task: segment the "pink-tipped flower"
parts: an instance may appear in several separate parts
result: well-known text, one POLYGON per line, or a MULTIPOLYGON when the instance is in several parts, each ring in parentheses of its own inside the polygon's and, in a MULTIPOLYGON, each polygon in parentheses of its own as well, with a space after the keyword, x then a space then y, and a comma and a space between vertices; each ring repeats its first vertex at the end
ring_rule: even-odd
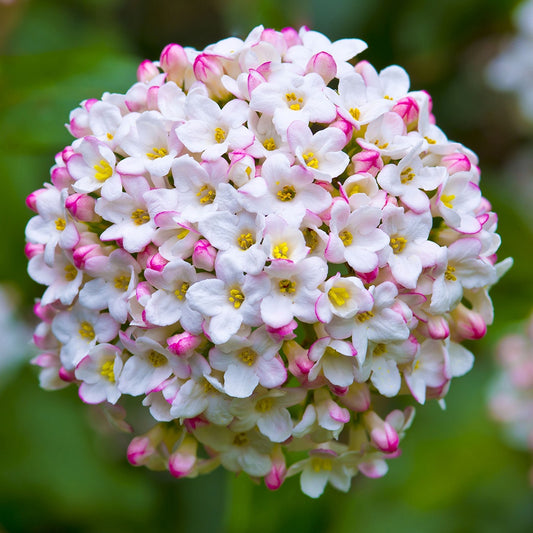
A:
POLYGON ((306 72, 314 72, 320 75, 324 81, 326 85, 337 75, 337 65, 333 57, 328 52, 319 52, 311 57, 307 65, 306 72))
POLYGON ((201 54, 196 57, 193 65, 193 69, 195 77, 206 85, 210 93, 216 98, 222 99, 230 95, 224 86, 221 81, 222 76, 225 74, 221 59, 217 56, 209 54, 201 54))
POLYGON ((458 172, 469 171, 472 165, 467 155, 460 153, 456 152, 454 153, 445 155, 442 159, 442 164, 447 168, 450 175, 454 174, 458 172))
POLYGON ((147 60, 142 61, 137 70, 137 78, 139 82, 149 83, 149 82, 160 73, 158 69, 151 60, 147 60))
POLYGON ((352 157, 352 161, 355 173, 368 173, 375 177, 383 167, 384 165, 380 152, 369 150, 363 150, 352 157))
POLYGON ((26 243, 24 250, 24 252, 27 258, 30 259, 44 252, 44 245, 40 244, 26 243))
POLYGON ((264 478, 265 485, 270 490, 278 490, 284 482, 287 471, 286 461, 280 445, 276 445, 271 457, 272 461, 272 467, 268 474, 264 478))
POLYGON ((184 48, 178 44, 168 44, 163 50, 160 57, 160 65, 163 71, 167 73, 167 80, 175 82, 178 86, 182 86, 185 78, 185 74, 187 69, 190 65, 184 48))
POLYGON ((168 349, 173 353, 179 356, 183 356, 189 354, 194 350, 199 347, 202 341, 202 337, 198 335, 194 335, 188 332, 182 332, 184 333, 177 334, 167 339, 168 349))
POLYGON ((149 258, 146 264, 146 268, 157 271, 158 272, 162 272, 165 266, 169 262, 161 254, 157 253, 149 258))
POLYGON ((408 130, 413 127, 418 119, 419 113, 419 107, 416 101, 413 97, 404 97, 398 101, 392 109, 392 111, 396 113, 401 117, 405 124, 408 130))
POLYGON ((428 332, 431 338, 436 339, 444 339, 448 337, 450 333, 448 322, 444 316, 429 316, 427 324, 428 332))
POLYGON ((481 314, 469 309, 461 303, 451 312, 451 314, 454 320, 454 326, 453 333, 459 340, 468 339, 474 340, 483 338, 487 331, 487 325, 481 314))
POLYGON ((198 268, 208 271, 212 271, 214 267, 215 263, 216 255, 216 249, 205 239, 201 239, 195 244, 192 256, 193 265, 198 268))
POLYGON ((389 454, 397 451, 399 443, 399 437, 396 431, 388 422, 384 421, 373 411, 369 411, 364 416, 364 421, 367 427, 373 445, 382 452, 389 454))
POLYGON ((155 453, 155 449, 149 437, 147 436, 140 436, 132 439, 128 447, 127 456, 128 461, 134 466, 138 466, 145 465, 149 461, 151 456, 155 453))
POLYGON ((72 216, 78 220, 85 222, 93 222, 99 220, 100 218, 95 212, 95 199, 86 194, 79 193, 75 193, 66 198, 65 206, 72 216))
POLYGON ((186 435, 183 441, 177 450, 172 453, 169 458, 168 465, 169 471, 174 477, 179 478, 190 476, 192 475, 195 469, 197 461, 197 453, 198 441, 193 437, 186 435))

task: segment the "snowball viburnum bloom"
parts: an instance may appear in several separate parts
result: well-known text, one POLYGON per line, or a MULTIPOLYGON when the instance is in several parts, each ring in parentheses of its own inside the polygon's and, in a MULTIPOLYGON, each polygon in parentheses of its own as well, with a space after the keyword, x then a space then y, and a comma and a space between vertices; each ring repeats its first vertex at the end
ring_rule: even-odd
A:
POLYGON ((127 456, 132 464, 167 470, 176 477, 193 477, 219 466, 264 480, 269 489, 278 489, 286 477, 299 474, 303 493, 317 498, 328 484, 345 492, 356 473, 375 478, 387 473, 387 460, 400 455, 399 443, 412 419, 412 408, 390 412, 389 398, 405 394, 420 404, 447 395, 451 380, 470 370, 474 357, 459 341, 482 337, 494 317, 488 290, 510 265, 510 259, 496 264, 498 246, 497 217, 481 193, 477 156, 458 143, 451 143, 435 123, 428 93, 410 90, 408 74, 398 65, 380 71, 356 57, 367 45, 356 38, 333 41, 309 28, 274 30, 257 26, 245 39, 229 38, 199 50, 168 44, 157 61, 144 60, 137 70, 137 82, 123 94, 105 93, 101 99, 87 99, 69 116, 68 130, 76 139, 56 155, 50 182, 27 197, 26 204, 35 214, 26 227, 28 274, 46 287, 34 310, 40 321, 33 336, 42 387, 55 390, 73 383, 84 402, 107 404, 106 413, 121 428, 131 431, 123 416, 153 421, 155 425, 132 440, 127 456), (138 403, 127 402, 124 396, 139 396, 138 403))

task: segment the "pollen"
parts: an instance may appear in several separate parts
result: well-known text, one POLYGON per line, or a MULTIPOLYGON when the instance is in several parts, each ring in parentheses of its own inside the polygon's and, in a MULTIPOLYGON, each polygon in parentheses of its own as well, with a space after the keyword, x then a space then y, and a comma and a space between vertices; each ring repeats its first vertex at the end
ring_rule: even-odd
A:
POLYGON ((121 275, 122 276, 117 276, 114 280, 114 284, 115 288, 120 289, 118 290, 126 291, 128 288, 131 278, 131 276, 121 275))
POLYGON ((389 145, 389 143, 388 142, 380 143, 380 140, 378 139, 377 138, 374 142, 378 149, 386 149, 389 145))
POLYGON ((203 389, 204 393, 208 394, 209 393, 215 392, 216 390, 210 382, 204 378, 202 384, 203 382, 203 389))
POLYGON ((181 286, 177 289, 174 292, 175 296, 181 301, 184 297, 190 285, 186 282, 182 282, 181 286))
POLYGON ((290 109, 296 111, 301 110, 301 107, 303 103, 303 98, 299 97, 296 96, 295 93, 287 93, 285 96, 290 109))
POLYGON ((256 352, 249 348, 245 348, 239 352, 238 356, 241 360, 244 363, 248 366, 252 366, 254 363, 257 357, 257 353, 256 352))
POLYGON ((113 173, 113 169, 107 161, 102 159, 99 163, 93 166, 94 170, 96 171, 94 176, 96 180, 101 181, 106 181, 110 177, 111 177, 113 173))
POLYGON ((106 136, 108 140, 113 140, 114 136, 110 133, 108 133, 110 132, 106 133, 106 136))
POLYGON ((153 160, 164 157, 168 155, 168 150, 164 148, 158 148, 154 147, 151 152, 147 152, 146 155, 149 159, 153 160))
POLYGON ((377 344, 374 349, 373 352, 373 356, 377 357, 381 356, 387 352, 387 349, 385 344, 377 344))
POLYGON ((167 358, 162 354, 153 350, 148 354, 148 359, 151 365, 155 368, 161 367, 167 363, 167 358))
POLYGON ((294 293, 296 290, 296 284, 292 281, 288 279, 284 279, 279 281, 279 286, 280 292, 285 293, 294 293))
POLYGON ((430 138, 426 136, 423 138, 429 143, 427 144, 433 145, 437 143, 438 142, 434 139, 430 138))
POLYGON ((233 444, 236 446, 244 446, 248 444, 249 443, 249 439, 245 433, 241 432, 237 434, 236 434, 233 440, 233 444))
POLYGON ((249 249, 255 242, 251 233, 247 232, 249 233, 243 233, 238 237, 237 242, 238 245, 240 249, 245 250, 249 249))
POLYGON ((90 322, 84 321, 80 323, 80 328, 78 331, 79 335, 83 338, 88 340, 91 341, 95 339, 95 334, 93 326, 89 323, 90 322))
POLYGON ((176 234, 177 239, 181 240, 185 238, 190 232, 191 231, 185 228, 183 228, 178 231, 177 236, 176 234))
POLYGON ((455 198, 455 195, 442 195, 440 198, 440 200, 447 208, 452 209, 453 209, 453 205, 452 202, 455 198))
POLYGON ((405 184, 410 182, 414 179, 415 175, 412 168, 410 167, 406 167, 401 173, 400 180, 402 184, 405 184))
POLYGON ((281 201, 285 202, 293 200, 296 195, 296 191, 293 185, 285 185, 284 187, 277 192, 277 196, 281 201))
POLYGON ((215 127, 215 132, 214 137, 216 142, 220 144, 224 142, 226 139, 226 131, 219 127, 217 127, 216 129, 215 127))
POLYGON ((343 243, 345 247, 346 247, 352 244, 353 240, 353 236, 351 232, 347 230, 344 230, 339 233, 339 237, 343 243))
POLYGON ((263 398, 258 401, 255 406, 255 410, 261 413, 264 413, 270 411, 274 403, 272 398, 268 397, 267 398, 263 398))
POLYGON ((63 231, 66 227, 66 220, 62 218, 57 218, 55 221, 55 226, 57 231, 63 231))
POLYGON ((394 100, 393 97, 392 97, 388 95, 384 95, 384 99, 392 101, 394 100))
POLYGON ((454 273, 456 270, 456 268, 450 265, 448 265, 446 270, 444 274, 445 279, 449 281, 456 281, 457 279, 456 275, 454 273))
POLYGON ((361 187, 358 183, 353 183, 344 188, 346 192, 349 197, 355 194, 357 194, 363 192, 361 187))
POLYGON ((310 151, 304 154, 302 154, 302 156, 307 166, 316 169, 319 167, 319 163, 314 153, 310 151))
POLYGON ((313 457, 311 460, 311 466, 314 472, 319 473, 317 472, 326 471, 331 471, 332 469, 332 462, 331 460, 327 458, 317 457, 313 457))
POLYGON ((108 379, 111 383, 115 383, 114 365, 114 361, 106 361, 102 366, 100 372, 100 374, 108 379))
POLYGON ((199 190, 196 195, 197 196, 199 197, 199 200, 201 204, 211 204, 213 203, 216 196, 216 191, 207 185, 203 185, 199 190))
POLYGON ((78 270, 71 264, 67 264, 64 269, 65 275, 65 280, 70 282, 71 281, 75 280, 76 276, 77 278, 78 270))
POLYGON ((275 142, 273 138, 272 137, 267 139, 263 142, 263 144, 264 148, 268 151, 272 151, 276 149, 277 147, 275 142))
POLYGON ((328 298, 333 304, 337 306, 341 306, 345 305, 346 301, 349 299, 350 295, 349 291, 343 287, 332 287, 328 292, 328 298))
POLYGON ((394 237, 390 239, 390 244, 393 250, 394 255, 402 252, 406 245, 407 241, 404 237, 394 237))
POLYGON ((317 247, 319 242, 319 238, 317 232, 310 228, 303 228, 302 232, 304 236, 306 246, 310 247, 309 248, 312 253, 316 248, 317 247))
POLYGON ((232 289, 229 291, 229 295, 228 299, 230 303, 231 302, 236 309, 240 308, 242 304, 245 299, 245 297, 243 293, 240 289, 232 289))
POLYGON ((150 217, 147 211, 139 208, 139 209, 134 210, 131 215, 131 219, 132 219, 135 225, 139 226, 144 224, 150 221, 150 217))
POLYGON ((275 259, 288 259, 289 252, 289 248, 287 243, 286 242, 282 242, 274 247, 273 250, 273 254, 272 254, 275 259))
POLYGON ((356 319, 360 322, 362 323, 374 317, 374 313, 370 311, 366 311, 356 315, 356 319))
POLYGON ((357 108, 350 108, 349 111, 350 114, 357 122, 360 118, 360 114, 361 116, 360 110, 357 108))

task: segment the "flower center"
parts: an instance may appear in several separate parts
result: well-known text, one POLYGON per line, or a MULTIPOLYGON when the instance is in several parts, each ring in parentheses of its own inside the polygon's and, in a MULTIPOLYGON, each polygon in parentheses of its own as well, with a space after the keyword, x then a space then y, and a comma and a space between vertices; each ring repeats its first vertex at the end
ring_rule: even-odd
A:
POLYGON ((80 328, 78 332, 81 337, 90 341, 94 340, 95 336, 95 333, 93 327, 89 322, 85 321, 84 321, 80 323, 80 328))
POLYGON ((437 143, 437 141, 433 139, 426 136, 423 138, 429 143, 427 144, 433 145, 437 143))
POLYGON ((63 231, 66 227, 66 220, 62 218, 57 218, 55 221, 55 226, 57 231, 63 231))
POLYGON ((147 211, 139 208, 139 209, 134 210, 131 215, 131 219, 132 219, 135 225, 139 226, 144 224, 150 221, 150 217, 147 211))
POLYGON ((286 242, 282 242, 274 247, 273 250, 273 257, 276 259, 288 259, 288 255, 289 251, 288 245, 286 242))
POLYGON ((271 410, 272 407, 274 402, 272 398, 268 397, 267 398, 263 398, 258 401, 255 406, 256 411, 263 413, 267 412, 267 411, 271 410))
POLYGON ((70 282, 74 280, 77 276, 78 271, 77 270, 72 264, 67 264, 64 269, 65 273, 65 280, 70 282))
POLYGON ((440 198, 441 202, 448 208, 453 210, 453 206, 452 202, 455 198, 455 195, 442 195, 440 198))
POLYGON ((333 304, 339 306, 343 306, 349 298, 350 294, 346 288, 342 287, 332 287, 328 292, 328 297, 333 304))
POLYGON ((177 239, 181 240, 185 238, 190 232, 190 230, 185 228, 183 228, 178 231, 177 236, 176 234, 177 239))
POLYGON ((353 240, 353 236, 350 231, 346 230, 344 230, 339 233, 339 237, 343 243, 345 247, 346 247, 352 244, 353 240))
POLYGON ((373 352, 373 356, 377 357, 381 356, 388 351, 385 344, 377 344, 374 349, 373 352))
POLYGON ((186 282, 182 282, 180 288, 176 289, 174 292, 175 296, 181 301, 184 297, 190 285, 186 282))
POLYGON ((93 167, 96 172, 94 176, 96 180, 101 181, 106 181, 113 173, 113 169, 107 161, 102 159, 99 163, 93 166, 93 167))
POLYGON ((444 274, 445 279, 449 281, 455 281, 458 279, 457 278, 454 273, 456 270, 456 268, 450 265, 448 265, 446 270, 444 274))
POLYGON ((238 237, 237 241, 238 245, 242 250, 246 250, 248 249, 255 243, 253 237, 251 233, 243 233, 238 237))
POLYGON ((218 127, 216 128, 215 129, 215 133, 214 138, 215 136, 215 141, 220 144, 221 143, 223 143, 226 139, 226 133, 222 128, 218 127))
POLYGON ((229 291, 229 295, 228 300, 233 304, 234 308, 239 309, 242 304, 242 303, 245 299, 245 297, 243 293, 240 289, 232 289, 229 291))
POLYGON ((309 247, 311 252, 315 250, 318 245, 319 241, 319 238, 317 232, 310 228, 303 228, 302 232, 304 236, 306 246, 308 246, 309 247))
POLYGON ((308 153, 302 154, 302 156, 307 166, 317 169, 319 167, 319 163, 316 157, 315 156, 314 152, 309 151, 308 153))
POLYGON ((154 147, 151 152, 147 152, 146 155, 149 159, 153 160, 164 157, 168 155, 168 150, 164 148, 158 148, 154 147))
POLYGON ((401 175, 400 180, 402 184, 405 184, 411 182, 415 176, 415 172, 414 174, 412 167, 406 167, 401 173, 401 175))
POLYGON ((267 139, 263 142, 263 144, 264 148, 268 151, 272 151, 276 149, 277 147, 275 142, 273 138, 272 137, 267 139))
POLYGON ((299 97, 296 96, 295 93, 287 93, 285 96, 290 109, 293 110, 297 111, 301 109, 301 105, 303 104, 303 98, 299 97))
POLYGON ((313 471, 317 473, 321 471, 331 471, 332 469, 332 463, 330 459, 326 458, 317 457, 313 457, 311 461, 311 464, 313 471))
POLYGON ((378 149, 385 149, 387 148, 389 144, 388 142, 380 143, 380 140, 378 139, 377 138, 374 142, 378 149))
POLYGON ((213 189, 207 185, 203 185, 199 190, 196 196, 198 196, 201 204, 212 204, 216 196, 216 193, 214 189, 213 189))
POLYGON ((241 432, 241 433, 236 434, 233 440, 233 444, 237 446, 244 446, 248 444, 249 440, 246 434, 241 432))
POLYGON ((361 116, 360 110, 357 108, 350 108, 349 111, 350 114, 356 121, 360 119, 360 114, 361 116))
POLYGON ((238 355, 242 362, 249 366, 253 365, 257 357, 257 353, 251 349, 249 348, 244 348, 244 349, 240 351, 238 355))
POLYGON ((122 275, 121 276, 117 276, 114 280, 115 288, 120 289, 118 290, 126 291, 128 288, 130 282, 131 276, 122 275))
POLYGON ((161 367, 167 363, 167 358, 162 354, 153 350, 148 354, 148 359, 151 365, 155 368, 161 367))
POLYGON ((296 289, 296 284, 292 281, 288 279, 284 279, 279 281, 279 288, 280 292, 285 293, 294 293, 296 289))
POLYGON ((374 317, 374 313, 370 311, 366 311, 356 315, 356 319, 360 322, 362 323, 374 317))
POLYGON ((402 252, 406 245, 407 241, 405 238, 401 237, 394 237, 390 239, 390 244, 393 250, 393 254, 398 254, 402 252))
POLYGON ((277 192, 277 195, 280 200, 284 202, 293 200, 296 195, 296 191, 293 185, 285 185, 284 187, 277 192))
POLYGON ((106 361, 102 366, 100 373, 100 374, 108 379, 111 383, 115 383, 114 366, 114 361, 106 361))

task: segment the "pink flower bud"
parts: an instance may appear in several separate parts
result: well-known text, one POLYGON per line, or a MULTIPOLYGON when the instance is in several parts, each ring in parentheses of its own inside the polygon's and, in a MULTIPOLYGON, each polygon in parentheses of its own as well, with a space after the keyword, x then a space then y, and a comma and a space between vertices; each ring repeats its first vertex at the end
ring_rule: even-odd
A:
POLYGON ((24 252, 27 258, 30 259, 37 255, 38 255, 44 252, 44 245, 40 244, 26 243, 24 250, 24 252))
POLYGON ((76 379, 75 376, 74 371, 70 371, 64 368, 65 367, 60 367, 58 373, 60 379, 66 382, 72 382, 76 379))
POLYGON ((329 126, 335 127, 341 130, 345 136, 345 141, 347 145, 351 141, 353 134, 355 128, 354 125, 345 120, 341 118, 339 118, 329 126))
POLYGON ((469 339, 473 340, 482 338, 486 333, 487 329, 487 325, 481 314, 467 308, 461 303, 450 313, 454 321, 454 334, 461 339, 469 339))
POLYGON ((209 423, 206 419, 201 416, 196 416, 198 417, 189 418, 184 420, 183 423, 188 432, 193 432, 196 428, 206 426, 210 425, 209 424, 209 423))
POLYGON ((97 221, 100 217, 95 212, 95 199, 88 195, 79 193, 75 193, 66 198, 65 206, 75 219, 85 222, 97 221))
POLYGON ((37 204, 37 200, 39 196, 43 193, 47 191, 47 189, 43 188, 41 188, 29 194, 26 198, 26 205, 28 208, 36 213, 38 213, 37 204))
POLYGON ((397 113, 402 119, 407 127, 414 124, 418 120, 419 112, 419 107, 415 99, 409 96, 401 99, 394 106, 391 111, 397 113))
POLYGON ((155 453, 155 449, 150 440, 147 436, 140 436, 132 439, 127 450, 127 460, 134 466, 140 466, 146 464, 149 460, 151 456, 155 453))
POLYGON ((146 105, 147 109, 152 110, 158 110, 158 95, 160 87, 158 86, 153 86, 148 89, 146 96, 146 105))
POLYGON ((468 171, 471 169, 471 163, 469 159, 466 155, 461 153, 455 152, 456 153, 449 154, 442 157, 441 163, 447 168, 450 175, 457 173, 455 172, 468 171))
POLYGON ((297 31, 294 28, 288 27, 281 29, 281 33, 286 43, 287 47, 290 47, 303 44, 297 31))
POLYGON ((371 402, 370 391, 366 383, 353 383, 348 389, 345 395, 341 396, 339 399, 342 403, 352 411, 357 412, 364 412, 368 410, 371 402))
POLYGON ((86 264, 90 259, 98 257, 105 257, 101 248, 98 244, 91 244, 78 247, 73 251, 73 260, 74 264, 77 268, 82 270, 86 268, 86 264))
POLYGON ((222 63, 219 57, 215 55, 202 53, 197 56, 194 62, 193 67, 194 74, 197 79, 205 84, 209 90, 216 98, 225 98, 229 93, 222 84, 221 79, 225 72, 223 68, 222 63))
POLYGON ((365 283, 369 284, 373 282, 376 278, 379 272, 379 267, 375 267, 377 268, 368 273, 358 273, 358 277, 365 283))
POLYGON ((271 469, 268 474, 264 477, 264 481, 266 486, 269 490, 276 490, 280 488, 284 481, 287 471, 285 458, 282 451, 280 445, 276 446, 272 455, 272 465, 271 469))
POLYGON ((145 83, 150 82, 153 78, 159 74, 159 71, 152 61, 148 60, 142 61, 137 70, 137 78, 139 82, 143 82, 145 83))
POLYGON ((399 441, 399 437, 396 431, 389 423, 384 421, 373 411, 369 411, 364 416, 364 422, 369 432, 372 444, 381 451, 385 453, 393 453, 398 449, 399 441))
POLYGON ((192 256, 193 265, 198 268, 208 271, 213 271, 216 255, 216 249, 205 239, 201 239, 195 244, 192 256))
POLYGON ((36 302, 33 307, 33 311, 36 316, 41 320, 47 323, 51 323, 56 314, 56 312, 51 305, 42 306, 40 302, 36 302))
POLYGON ((158 248, 152 244, 150 244, 145 248, 139 252, 136 259, 139 264, 143 269, 147 267, 148 261, 158 252, 158 248))
POLYGON ((156 253, 149 258, 146 264, 146 267, 153 270, 159 272, 163 271, 164 268, 168 262, 165 258, 158 253, 156 253))
POLYGON ((326 85, 337 75, 337 66, 333 57, 328 52, 319 52, 311 57, 306 67, 306 73, 314 72, 320 75, 324 81, 326 85))
POLYGON ((363 150, 352 157, 352 161, 355 173, 369 173, 375 178, 384 165, 379 152, 371 150, 363 150))
POLYGON ((202 339, 200 336, 194 335, 188 332, 182 332, 184 333, 177 334, 167 339, 168 349, 173 353, 179 356, 183 356, 186 355, 197 348, 201 343, 202 339))
POLYGON ((261 41, 270 43, 281 55, 287 50, 287 44, 283 34, 272 29, 264 29, 261 35, 261 41))
POLYGON ((263 83, 265 83, 266 79, 263 74, 257 71, 258 70, 251 69, 249 73, 247 81, 248 91, 251 96, 253 90, 263 83))
POLYGON ((196 466, 197 458, 197 440, 192 437, 186 436, 177 450, 170 455, 168 463, 169 471, 174 477, 179 478, 185 477, 191 474, 196 466))
POLYGON ((54 185, 57 189, 61 189, 66 188, 72 184, 74 180, 73 179, 68 172, 67 168, 63 166, 55 166, 51 171, 51 180, 54 185))
MULTIPOLYGON (((308 383, 308 375, 312 367, 314 366, 314 362, 309 359, 307 350, 301 347, 297 342, 290 340, 284 344, 284 348, 283 350, 288 360, 288 366, 289 370, 301 383, 303 385, 308 383)), ((320 383, 316 379, 313 383, 314 384, 320 383)))
POLYGON ((178 86, 182 86, 184 81, 186 71, 189 65, 190 65, 184 48, 178 44, 168 44, 163 50, 160 57, 160 65, 163 71, 167 73, 167 80, 174 81, 178 86))
POLYGON ((448 337, 450 333, 449 325, 446 319, 442 316, 433 316, 429 315, 427 324, 428 332, 431 338, 436 339, 444 339, 448 337))

